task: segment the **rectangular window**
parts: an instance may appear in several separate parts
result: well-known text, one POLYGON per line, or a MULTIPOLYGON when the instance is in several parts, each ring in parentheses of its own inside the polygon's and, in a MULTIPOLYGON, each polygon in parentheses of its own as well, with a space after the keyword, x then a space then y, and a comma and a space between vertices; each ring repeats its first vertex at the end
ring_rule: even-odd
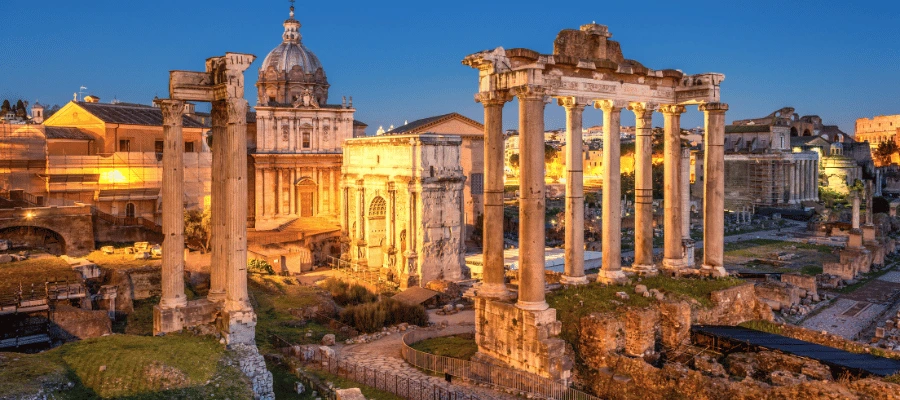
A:
POLYGON ((190 153, 194 152, 194 142, 185 142, 184 145, 184 151, 190 153))
POLYGON ((302 148, 307 149, 311 148, 311 143, 310 132, 303 132, 302 135, 302 148))
POLYGON ((483 186, 484 175, 481 173, 472 173, 471 176, 471 191, 472 195, 482 195, 484 191, 483 186))
POLYGON ((154 143, 154 151, 157 153, 163 153, 164 147, 164 142, 161 140, 156 140, 154 143))
POLYGON ((126 139, 122 139, 120 140, 119 141, 119 151, 122 152, 130 152, 130 140, 126 139))

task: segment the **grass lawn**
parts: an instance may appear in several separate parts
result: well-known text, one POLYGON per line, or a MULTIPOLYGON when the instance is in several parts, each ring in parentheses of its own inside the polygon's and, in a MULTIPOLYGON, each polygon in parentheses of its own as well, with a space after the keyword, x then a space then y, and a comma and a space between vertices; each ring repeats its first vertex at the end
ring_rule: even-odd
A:
POLYGON ((292 343, 301 344, 318 343, 325 334, 334 333, 341 340, 340 334, 313 322, 302 323, 299 319, 291 314, 290 310, 311 306, 318 303, 320 289, 298 284, 295 279, 271 275, 265 275, 251 274, 248 278, 248 288, 254 301, 254 307, 258 316, 256 331, 257 344, 262 352, 271 350, 271 336, 275 334, 292 343), (306 336, 307 331, 313 332, 311 337, 306 336))
POLYGON ((53 256, 42 256, 37 258, 0 264, 0 289, 17 286, 21 283, 25 285, 30 285, 31 283, 40 284, 40 289, 43 290, 43 284, 49 280, 68 280, 73 281, 78 279, 78 273, 70 268, 68 264, 60 258, 53 256))
POLYGON ((426 353, 459 359, 468 360, 479 350, 472 334, 462 334, 458 335, 428 339, 412 344, 412 348, 426 353))
POLYGON ((134 254, 117 253, 109 255, 102 252, 102 251, 97 250, 92 252, 87 256, 85 258, 93 262, 102 268, 120 270, 124 270, 144 267, 146 266, 161 267, 161 259, 134 260, 134 254))
POLYGON ((33 392, 35 387, 48 383, 64 387, 71 382, 75 386, 55 392, 52 398, 71 399, 126 398, 133 399, 178 399, 215 398, 248 399, 252 398, 248 383, 239 370, 224 363, 228 360, 224 347, 214 339, 184 335, 170 335, 163 337, 149 337, 125 335, 114 335, 70 343, 53 350, 38 354, 0 353, 0 399, 33 392))

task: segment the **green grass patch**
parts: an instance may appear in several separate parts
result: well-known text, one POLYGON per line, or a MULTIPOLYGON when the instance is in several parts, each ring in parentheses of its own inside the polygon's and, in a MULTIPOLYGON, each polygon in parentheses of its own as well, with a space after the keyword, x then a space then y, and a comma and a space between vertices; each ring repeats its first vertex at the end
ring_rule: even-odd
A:
POLYGON ((673 297, 684 299, 693 299, 705 307, 713 307, 710 296, 712 292, 726 289, 746 283, 746 281, 732 277, 728 277, 720 279, 677 279, 666 276, 660 275, 655 277, 644 278, 640 283, 645 285, 650 289, 657 289, 661 291, 669 298, 673 297))
POLYGON ((747 321, 739 324, 739 326, 746 328, 779 335, 783 335, 781 326, 769 321, 759 320, 755 320, 751 321, 747 321))
POLYGON ((51 398, 76 399, 126 398, 139 400, 213 398, 252 399, 249 384, 237 368, 226 365, 227 356, 224 347, 211 337, 198 337, 186 335, 168 335, 164 337, 148 337, 125 335, 114 335, 67 344, 45 353, 29 355, 0 352, 0 398, 12 397, 32 393, 35 387, 57 386, 64 389, 52 392, 51 398), (75 386, 64 388, 70 383, 75 386))
POLYGON ((458 359, 469 360, 478 350, 473 334, 461 334, 457 335, 428 339, 412 344, 412 348, 426 353, 458 359))
POLYGON ((141 259, 135 260, 133 254, 128 254, 123 252, 119 252, 112 254, 106 254, 101 251, 97 250, 92 252, 85 258, 105 269, 124 270, 140 268, 148 266, 157 267, 161 267, 161 259, 158 258, 145 260, 141 259))
POLYGON ((768 253, 776 251, 805 250, 814 250, 820 253, 825 253, 830 254, 834 250, 831 246, 767 239, 752 239, 747 241, 733 242, 725 244, 725 252, 732 256, 755 257, 759 257, 768 253))
POLYGON ((900 384, 900 373, 897 373, 884 378, 884 381, 891 383, 898 384, 900 384))
POLYGON ((301 285, 291 278, 265 275, 251 275, 248 279, 248 288, 254 301, 254 307, 258 316, 256 331, 257 344, 263 353, 273 349, 272 336, 276 335, 295 344, 307 344, 318 343, 325 334, 334 333, 339 340, 343 340, 340 332, 335 332, 326 327, 313 322, 305 322, 290 313, 292 309, 299 309, 318 304, 321 295, 320 290, 314 287, 301 285), (309 332, 311 336, 305 336, 309 332))
POLYGON ((813 276, 818 275, 823 273, 823 266, 821 265, 806 265, 801 268, 801 274, 806 275, 813 276))
POLYGON ((49 280, 68 280, 73 281, 79 279, 76 271, 72 270, 66 262, 55 256, 41 256, 36 258, 31 259, 0 264, 0 289, 6 288, 17 287, 20 283, 27 286, 31 284, 39 285, 41 290, 43 290, 43 284, 49 280))

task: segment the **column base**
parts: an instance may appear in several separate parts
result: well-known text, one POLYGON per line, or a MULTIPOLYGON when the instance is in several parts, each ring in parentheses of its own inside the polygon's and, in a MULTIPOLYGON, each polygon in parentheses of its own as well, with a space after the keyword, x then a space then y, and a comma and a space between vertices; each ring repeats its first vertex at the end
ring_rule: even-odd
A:
POLYGON ((695 241, 692 239, 683 239, 684 259, 683 264, 683 268, 692 268, 696 266, 695 259, 695 241))
POLYGON ((701 269, 701 273, 706 274, 712 277, 718 278, 722 278, 728 276, 728 273, 723 266, 716 266, 708 265, 704 264, 701 269))
POLYGON ((182 295, 179 297, 174 299, 168 298, 164 298, 160 300, 158 307, 162 309, 172 309, 181 307, 185 307, 187 304, 187 300, 186 295, 182 295))
POLYGON ((586 276, 572 276, 562 275, 559 283, 566 285, 581 285, 588 284, 589 282, 586 276))
POLYGON ((184 320, 181 310, 177 308, 163 308, 161 305, 153 306, 153 336, 169 333, 180 332, 184 329, 184 320))
POLYGON ((684 268, 684 259, 681 258, 677 259, 669 259, 667 258, 662 260, 662 269, 666 271, 676 271, 684 268))
POLYGON ((520 301, 516 302, 516 308, 523 310, 530 311, 543 311, 549 309, 549 305, 546 301, 534 302, 520 301))
POLYGON ((207 299, 212 302, 224 302, 226 297, 226 293, 224 291, 218 292, 220 291, 214 291, 210 290, 207 296, 207 299))
POLYGON ((652 264, 634 264, 629 268, 623 268, 623 271, 631 272, 639 276, 654 276, 658 275, 659 271, 656 265, 652 264))
POLYGON ((619 285, 628 283, 629 280, 622 270, 613 270, 615 271, 605 270, 601 269, 598 275, 597 282, 609 285, 619 285))
POLYGON ((477 296, 484 298, 498 300, 509 300, 513 297, 507 288, 505 284, 486 284, 482 283, 476 290, 477 296))
POLYGON ((220 330, 224 337, 227 345, 236 344, 255 345, 255 328, 257 321, 257 317, 255 313, 251 308, 247 310, 223 312, 220 322, 220 330))

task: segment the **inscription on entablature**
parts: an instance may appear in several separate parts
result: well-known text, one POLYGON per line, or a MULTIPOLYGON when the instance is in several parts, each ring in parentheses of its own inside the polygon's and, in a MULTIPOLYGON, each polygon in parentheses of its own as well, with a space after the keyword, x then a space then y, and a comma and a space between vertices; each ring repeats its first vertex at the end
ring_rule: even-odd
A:
POLYGON ((645 86, 630 84, 623 84, 623 93, 633 95, 648 96, 652 95, 649 87, 645 86))
POLYGON ((707 89, 698 89, 696 90, 691 90, 687 91, 677 92, 677 97, 679 100, 687 98, 705 98, 711 96, 711 90, 707 89))
POLYGON ((616 93, 617 89, 616 85, 609 84, 593 83, 583 83, 584 90, 593 92, 612 93, 616 93))

